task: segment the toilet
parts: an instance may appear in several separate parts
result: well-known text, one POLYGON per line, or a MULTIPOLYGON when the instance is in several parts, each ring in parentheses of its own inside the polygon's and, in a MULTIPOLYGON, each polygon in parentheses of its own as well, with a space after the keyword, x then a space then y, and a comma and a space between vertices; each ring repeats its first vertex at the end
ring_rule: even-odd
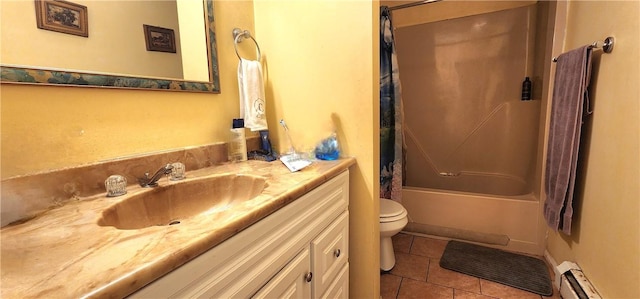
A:
POLYGON ((380 198, 380 268, 384 271, 389 271, 395 266, 395 260, 394 251, 391 237, 400 232, 408 223, 407 212, 405 208, 400 203, 388 199, 380 198))

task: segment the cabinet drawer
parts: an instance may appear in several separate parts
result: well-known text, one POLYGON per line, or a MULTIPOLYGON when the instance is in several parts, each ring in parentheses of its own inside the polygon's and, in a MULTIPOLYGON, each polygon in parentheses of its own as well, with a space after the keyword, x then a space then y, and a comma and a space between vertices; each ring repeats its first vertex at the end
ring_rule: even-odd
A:
POLYGON ((345 211, 336 219, 316 238, 311 242, 311 252, 313 261, 312 266, 312 270, 315 280, 313 293, 316 298, 325 293, 330 284, 331 284, 348 261, 349 252, 348 219, 348 211, 345 211))

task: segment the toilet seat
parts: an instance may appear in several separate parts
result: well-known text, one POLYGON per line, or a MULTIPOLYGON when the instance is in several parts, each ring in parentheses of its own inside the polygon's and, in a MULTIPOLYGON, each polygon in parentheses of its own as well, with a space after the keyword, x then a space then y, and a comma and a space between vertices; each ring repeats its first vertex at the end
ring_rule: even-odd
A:
POLYGON ((380 222, 383 223, 396 221, 401 220, 407 216, 407 212, 405 208, 399 203, 392 200, 384 199, 380 198, 380 222))

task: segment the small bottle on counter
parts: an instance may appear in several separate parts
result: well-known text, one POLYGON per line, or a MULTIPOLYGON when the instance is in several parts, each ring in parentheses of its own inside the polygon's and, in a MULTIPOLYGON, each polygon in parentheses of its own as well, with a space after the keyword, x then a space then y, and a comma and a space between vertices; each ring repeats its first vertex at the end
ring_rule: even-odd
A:
POLYGON ((244 119, 233 119, 231 132, 231 136, 230 140, 228 144, 228 160, 231 162, 247 161, 247 152, 245 132, 244 123, 244 119))

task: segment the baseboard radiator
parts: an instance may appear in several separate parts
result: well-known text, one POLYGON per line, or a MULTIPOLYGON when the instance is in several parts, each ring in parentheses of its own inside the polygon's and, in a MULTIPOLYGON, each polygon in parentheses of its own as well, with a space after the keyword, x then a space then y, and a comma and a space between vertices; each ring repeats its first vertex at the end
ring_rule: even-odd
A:
POLYGON ((578 265, 572 262, 566 261, 556 267, 556 285, 559 285, 559 290, 560 296, 564 299, 602 299, 593 286, 586 277, 578 265))

